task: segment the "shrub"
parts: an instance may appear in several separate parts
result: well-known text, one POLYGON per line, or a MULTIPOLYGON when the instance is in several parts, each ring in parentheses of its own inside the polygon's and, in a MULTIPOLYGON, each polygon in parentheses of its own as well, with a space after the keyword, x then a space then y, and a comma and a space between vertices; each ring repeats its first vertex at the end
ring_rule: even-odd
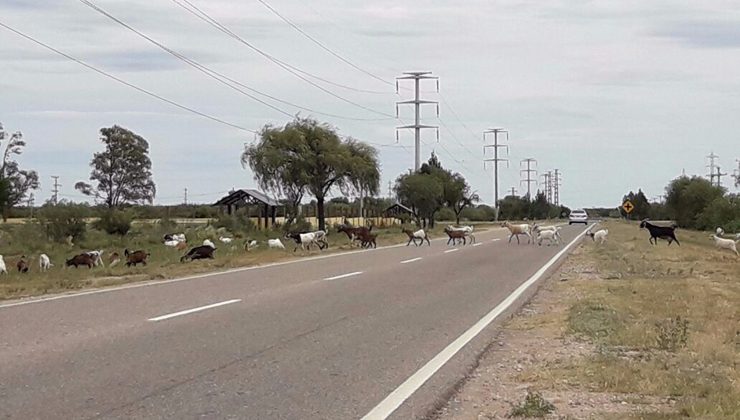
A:
POLYGON ((232 233, 253 231, 255 228, 255 224, 249 217, 247 211, 237 211, 231 215, 224 213, 219 214, 212 223, 212 226, 216 228, 223 228, 232 233))
POLYGON ((99 230, 104 231, 111 235, 116 234, 122 236, 126 235, 130 231, 133 218, 133 216, 130 212, 119 210, 111 210, 104 213, 99 220, 94 223, 94 227, 99 230))
POLYGON ((527 418, 538 417, 544 417, 555 410, 555 406, 551 403, 543 398, 540 393, 528 391, 524 401, 518 405, 513 407, 508 416, 509 417, 523 417, 527 418))
POLYGON ((312 231, 312 225, 306 220, 301 215, 295 219, 289 223, 283 224, 283 231, 288 232, 297 232, 312 231))
POLYGON ((55 206, 43 206, 39 211, 37 217, 38 222, 45 231, 47 238, 59 242, 64 242, 69 235, 75 240, 82 239, 85 234, 87 225, 85 219, 89 213, 89 209, 84 206, 69 204, 60 204, 55 206))
POLYGON ((688 320, 682 319, 679 315, 675 318, 672 318, 659 322, 655 324, 657 330, 656 343, 660 350, 675 351, 686 346, 688 338, 688 320))

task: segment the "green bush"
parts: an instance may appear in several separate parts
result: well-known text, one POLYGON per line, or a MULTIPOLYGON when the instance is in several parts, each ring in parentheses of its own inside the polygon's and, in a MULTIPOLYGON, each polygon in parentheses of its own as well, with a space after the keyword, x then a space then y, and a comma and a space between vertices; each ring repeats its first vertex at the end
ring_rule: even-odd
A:
POLYGON ((94 227, 99 230, 104 231, 111 235, 116 234, 122 236, 126 235, 130 231, 133 218, 133 214, 129 211, 115 210, 110 210, 102 215, 99 220, 94 223, 94 227))
POLYGON ((283 225, 283 231, 288 232, 299 232, 310 231, 313 229, 311 224, 307 221, 301 215, 291 222, 283 225))
POLYGON ((55 206, 50 205, 42 207, 37 214, 37 220, 39 224, 45 232, 47 238, 59 242, 64 242, 66 238, 71 236, 73 240, 82 239, 86 232, 87 225, 85 219, 89 213, 89 207, 71 204, 59 204, 55 206))
POLYGON ((543 398, 541 394, 536 392, 528 391, 524 401, 518 405, 513 407, 508 416, 509 417, 522 417, 527 418, 540 417, 544 417, 556 410, 555 406, 551 403, 543 398))
POLYGON ((255 223, 250 219, 246 210, 240 210, 230 215, 225 213, 220 213, 212 223, 212 226, 216 228, 223 228, 232 233, 243 232, 249 232, 255 230, 255 223))

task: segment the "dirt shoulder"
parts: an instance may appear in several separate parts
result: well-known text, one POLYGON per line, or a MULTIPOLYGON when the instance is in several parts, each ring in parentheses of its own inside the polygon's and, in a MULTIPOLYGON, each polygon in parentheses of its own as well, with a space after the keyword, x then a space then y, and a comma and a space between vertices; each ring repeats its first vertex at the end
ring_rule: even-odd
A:
POLYGON ((725 251, 715 250, 704 232, 677 231, 682 246, 648 245, 647 235, 634 224, 607 222, 603 227, 609 229, 609 242, 602 247, 586 239, 566 260, 557 272, 543 283, 535 297, 504 325, 496 341, 481 358, 479 367, 470 375, 458 393, 433 417, 439 419, 497 419, 511 416, 586 419, 661 419, 681 417, 716 419, 740 419, 740 259, 725 251))

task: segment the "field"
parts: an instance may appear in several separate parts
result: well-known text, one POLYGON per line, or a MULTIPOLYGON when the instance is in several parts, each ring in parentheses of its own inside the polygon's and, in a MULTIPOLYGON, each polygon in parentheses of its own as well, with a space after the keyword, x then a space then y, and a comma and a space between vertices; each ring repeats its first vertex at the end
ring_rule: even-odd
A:
MULTIPOLYGON (((109 235, 90 228, 83 239, 70 246, 49 241, 40 227, 33 223, 16 223, 3 225, 0 229, 0 241, 9 275, 0 275, 0 299, 10 299, 96 287, 112 286, 137 281, 165 279, 219 270, 263 264, 310 255, 316 255, 320 252, 316 250, 306 253, 300 250, 293 252, 294 242, 284 239, 281 231, 255 231, 236 239, 230 244, 219 243, 218 236, 231 236, 228 232, 200 223, 193 225, 181 225, 165 229, 157 223, 134 223, 131 231, 124 237, 109 235), (179 259, 185 253, 162 245, 162 237, 167 232, 174 233, 185 232, 189 244, 200 245, 205 238, 211 239, 217 247, 215 259, 180 263, 179 259), (106 267, 86 268, 64 268, 64 261, 77 253, 103 248, 106 267), (107 257, 113 252, 118 252, 122 257, 125 248, 133 250, 143 249, 150 253, 147 266, 127 267, 122 262, 113 268, 107 267, 107 257), (42 253, 46 253, 54 265, 47 273, 39 272, 38 257, 42 253), (25 254, 31 268, 29 273, 22 274, 16 271, 15 263, 25 254), (263 241, 280 237, 287 250, 269 250, 263 241), (261 246, 246 253, 244 246, 247 238, 259 241, 261 246)), ((378 234, 378 246, 401 243, 406 241, 406 235, 400 232, 400 227, 374 229, 378 234)), ((346 235, 329 228, 330 249, 321 252, 346 251, 350 249, 346 235)), ((443 223, 428 233, 433 237, 444 235, 442 229, 443 223)), ((476 229, 485 229, 485 225, 479 224, 476 229)))
POLYGON ((464 419, 504 418, 512 414, 527 417, 621 419, 666 419, 671 418, 740 419, 740 259, 727 251, 714 248, 707 232, 676 231, 681 247, 661 241, 658 246, 648 245, 648 234, 634 223, 610 221, 604 224, 610 231, 608 245, 598 246, 587 238, 543 286, 533 300, 505 324, 500 335, 481 359, 479 368, 472 373, 458 395, 436 415, 441 418, 464 419))

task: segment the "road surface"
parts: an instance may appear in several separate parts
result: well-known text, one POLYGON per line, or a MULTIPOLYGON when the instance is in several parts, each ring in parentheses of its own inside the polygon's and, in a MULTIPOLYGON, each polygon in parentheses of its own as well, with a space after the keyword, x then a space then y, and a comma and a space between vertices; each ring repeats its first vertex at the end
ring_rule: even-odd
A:
POLYGON ((0 418, 23 419, 153 418, 314 419, 408 418, 424 416, 455 385, 496 330, 489 325, 436 368, 426 365, 457 339, 528 280, 584 231, 583 227, 563 227, 564 246, 542 247, 506 243, 507 231, 500 229, 477 233, 477 246, 447 247, 444 240, 432 241, 432 246, 400 246, 309 259, 257 268, 64 297, 0 304, 0 418), (419 380, 420 368, 431 377, 419 380))

